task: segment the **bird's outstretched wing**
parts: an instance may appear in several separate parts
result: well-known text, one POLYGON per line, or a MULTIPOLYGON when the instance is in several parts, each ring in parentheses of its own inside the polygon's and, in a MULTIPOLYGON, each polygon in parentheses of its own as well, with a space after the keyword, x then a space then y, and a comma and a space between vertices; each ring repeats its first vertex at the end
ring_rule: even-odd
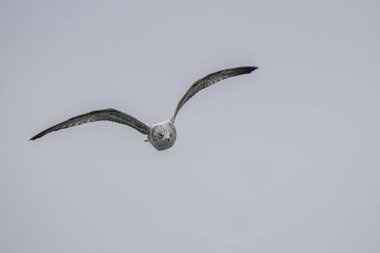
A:
POLYGON ((227 78, 244 74, 248 74, 257 69, 257 67, 249 66, 245 66, 243 67, 239 67, 228 69, 221 70, 217 72, 213 73, 210 74, 198 80, 192 84, 192 85, 181 99, 177 105, 176 109, 172 117, 171 116, 171 121, 174 123, 176 117, 179 111, 188 100, 198 92, 203 89, 208 87, 222 80, 227 78))
POLYGON ((110 108, 111 109, 98 110, 94 111, 74 117, 67 120, 51 127, 39 133, 29 140, 34 140, 43 136, 51 132, 91 122, 100 121, 110 121, 126 125, 131 127, 135 129, 141 133, 147 135, 150 131, 150 127, 133 117, 120 111, 110 108))

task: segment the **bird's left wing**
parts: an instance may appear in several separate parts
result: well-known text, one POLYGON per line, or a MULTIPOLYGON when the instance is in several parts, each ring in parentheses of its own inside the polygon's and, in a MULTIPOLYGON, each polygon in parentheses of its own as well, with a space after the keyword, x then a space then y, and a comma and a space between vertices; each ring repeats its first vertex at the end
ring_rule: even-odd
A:
POLYGON ((39 133, 29 140, 34 140, 43 136, 51 132, 60 130, 66 128, 72 127, 91 122, 100 121, 110 121, 122 124, 127 125, 135 129, 141 133, 147 135, 150 131, 150 127, 133 117, 127 114, 122 112, 115 109, 109 108, 111 109, 98 110, 94 111, 74 117, 53 126, 39 133))
POLYGON ((171 116, 171 121, 174 123, 176 117, 179 111, 188 100, 198 92, 203 89, 208 87, 218 82, 227 78, 244 74, 248 74, 257 69, 257 67, 249 66, 245 66, 243 67, 239 67, 228 69, 221 70, 210 74, 198 80, 192 84, 192 85, 181 99, 177 105, 176 109, 172 117, 171 116))

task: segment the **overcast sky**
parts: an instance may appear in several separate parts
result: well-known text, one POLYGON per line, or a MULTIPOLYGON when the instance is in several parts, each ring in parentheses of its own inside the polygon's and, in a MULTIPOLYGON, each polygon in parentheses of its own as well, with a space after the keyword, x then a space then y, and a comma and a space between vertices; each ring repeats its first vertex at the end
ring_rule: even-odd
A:
POLYGON ((166 253, 197 252, 208 253, 251 252, 380 252, 380 154, 380 71, 380 3, 374 0, 354 1, 279 1, 40 1, 2 0, 0 4, 0 185, 0 252, 11 253, 161 252, 166 253), (215 70, 252 64, 261 68, 251 74, 228 79, 197 94, 183 108, 176 119, 177 141, 172 149, 159 152, 144 141, 145 137, 132 128, 107 122, 95 123, 52 133, 34 142, 27 141, 36 133, 67 118, 93 110, 112 107, 126 112, 149 124, 166 120, 171 116, 179 99, 194 81, 215 70))

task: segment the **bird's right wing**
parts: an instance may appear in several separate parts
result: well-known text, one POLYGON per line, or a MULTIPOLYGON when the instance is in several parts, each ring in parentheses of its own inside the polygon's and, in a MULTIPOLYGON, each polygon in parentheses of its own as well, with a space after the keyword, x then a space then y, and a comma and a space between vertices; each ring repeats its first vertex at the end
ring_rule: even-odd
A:
POLYGON ((111 108, 111 109, 98 110, 94 111, 74 117, 67 120, 51 127, 39 133, 29 140, 34 140, 43 136, 51 132, 91 122, 100 121, 110 121, 126 125, 131 127, 135 129, 141 133, 147 135, 150 131, 150 127, 133 117, 127 114, 117 110, 111 108))

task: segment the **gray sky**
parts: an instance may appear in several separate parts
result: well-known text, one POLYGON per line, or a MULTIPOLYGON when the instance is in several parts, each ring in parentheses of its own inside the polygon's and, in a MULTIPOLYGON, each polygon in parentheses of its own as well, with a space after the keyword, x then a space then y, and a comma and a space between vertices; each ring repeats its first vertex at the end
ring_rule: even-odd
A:
POLYGON ((8 1, 0 3, 0 135, 0 252, 56 252, 176 252, 379 252, 380 217, 379 178, 380 174, 379 131, 380 1, 186 1, 8 1), (112 123, 95 123, 56 132, 34 142, 27 140, 41 130, 70 117, 96 109, 113 107, 131 114, 149 124, 169 119, 177 102, 193 81, 213 71, 242 65, 253 65, 261 68, 252 74, 228 79, 196 95, 180 111, 176 123, 178 137, 173 149, 159 152, 143 141, 145 137, 133 129, 112 123))

